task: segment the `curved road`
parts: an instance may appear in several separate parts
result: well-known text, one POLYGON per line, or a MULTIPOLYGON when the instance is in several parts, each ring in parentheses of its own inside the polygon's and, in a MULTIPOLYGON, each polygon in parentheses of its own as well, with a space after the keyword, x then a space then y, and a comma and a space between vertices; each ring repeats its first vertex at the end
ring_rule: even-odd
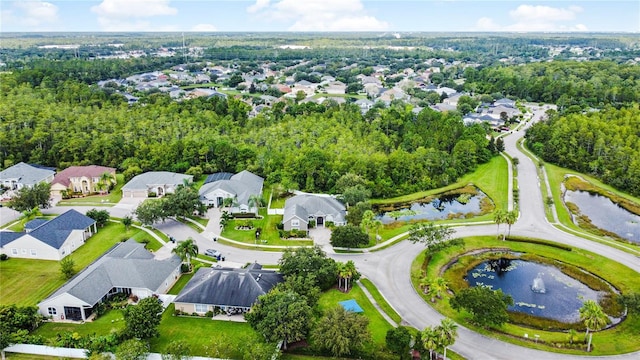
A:
MULTIPOLYGON (((411 264, 417 255, 425 248, 421 245, 403 241, 393 246, 375 253, 353 254, 336 254, 329 250, 331 257, 341 261, 353 260, 361 273, 371 280, 406 323, 419 329, 438 324, 443 317, 424 301, 412 286, 409 275, 411 264)), ((512 226, 511 233, 515 235, 528 236, 548 239, 593 252, 615 260, 640 273, 640 258, 622 251, 560 231, 547 221, 535 163, 516 148, 516 141, 524 136, 524 130, 519 130, 504 138, 506 152, 513 157, 518 157, 520 161, 518 168, 518 180, 520 195, 520 219, 512 226)), ((530 349, 493 339, 459 326, 459 336, 452 349, 468 359, 542 359, 540 360, 599 358, 590 356, 565 355, 530 349)), ((170 220, 156 227, 167 233, 182 238, 191 237, 195 239, 201 248, 214 247, 224 253, 231 262, 242 263, 257 261, 265 263, 277 263, 281 253, 240 249, 214 242, 205 236, 178 222, 170 220)), ((455 236, 492 235, 496 233, 495 225, 457 227, 455 236)), ((135 205, 120 204, 108 209, 113 216, 121 217, 130 213, 135 205)), ((609 359, 640 359, 640 352, 602 357, 609 359)), ((543 108, 534 107, 533 121, 526 124, 525 128, 545 115, 543 108)), ((80 211, 85 211, 92 207, 76 208, 80 211)))

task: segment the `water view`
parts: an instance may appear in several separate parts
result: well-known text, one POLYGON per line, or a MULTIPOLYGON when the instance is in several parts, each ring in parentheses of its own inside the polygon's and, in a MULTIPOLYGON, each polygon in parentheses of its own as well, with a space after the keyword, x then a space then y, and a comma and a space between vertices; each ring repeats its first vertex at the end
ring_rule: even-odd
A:
POLYGON ((477 194, 459 194, 443 195, 430 201, 426 202, 420 200, 410 203, 395 204, 393 211, 382 211, 376 210, 379 214, 377 218, 381 220, 383 224, 388 224, 397 221, 426 220, 438 220, 447 219, 453 217, 464 217, 469 214, 479 214, 481 210, 481 201, 487 196, 479 190, 477 194))
POLYGON ((634 214, 621 207, 605 196, 591 194, 585 191, 567 191, 565 195, 565 201, 573 203, 577 205, 581 213, 588 216, 594 226, 614 233, 623 238, 636 243, 640 243, 640 216, 634 214))
POLYGON ((465 278, 471 286, 488 286, 495 290, 501 289, 504 293, 513 296, 514 304, 509 310, 552 319, 567 323, 579 322, 579 309, 585 300, 597 300, 599 293, 589 288, 585 285, 563 273, 554 266, 522 260, 494 259, 482 263, 470 270, 465 278))

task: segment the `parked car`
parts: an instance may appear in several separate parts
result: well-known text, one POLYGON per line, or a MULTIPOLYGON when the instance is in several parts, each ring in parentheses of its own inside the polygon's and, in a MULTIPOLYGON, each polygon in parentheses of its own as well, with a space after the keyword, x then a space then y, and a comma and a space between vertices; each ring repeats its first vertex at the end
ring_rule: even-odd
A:
POLYGON ((215 258, 217 259, 221 257, 222 255, 220 252, 214 249, 208 249, 206 250, 205 250, 204 254, 215 258))

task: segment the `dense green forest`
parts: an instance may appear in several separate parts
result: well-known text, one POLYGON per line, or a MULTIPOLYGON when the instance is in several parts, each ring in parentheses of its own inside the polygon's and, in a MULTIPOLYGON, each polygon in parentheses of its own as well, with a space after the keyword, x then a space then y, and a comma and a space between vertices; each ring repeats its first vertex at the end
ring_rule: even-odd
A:
POLYGON ((359 175, 375 197, 384 197, 442 186, 453 182, 461 175, 473 170, 477 164, 488 161, 493 155, 483 127, 479 125, 465 127, 458 113, 442 114, 428 109, 415 116, 409 106, 398 101, 388 108, 376 107, 363 116, 356 105, 280 103, 270 111, 255 118, 248 118, 249 105, 237 99, 201 98, 176 103, 164 94, 150 95, 142 105, 129 106, 120 95, 69 79, 54 87, 34 86, 29 82, 19 82, 20 72, 2 75, 0 105, 0 159, 5 166, 22 161, 64 168, 73 164, 96 164, 116 167, 130 177, 142 171, 163 170, 184 172, 195 166, 205 172, 249 170, 266 177, 270 183, 281 182, 290 187, 313 191, 334 191, 337 180, 348 172, 359 175))
POLYGON ((588 62, 566 61, 558 61, 539 63, 534 63, 518 66, 508 66, 486 67, 481 69, 467 68, 464 73, 465 81, 465 89, 474 93, 485 94, 499 93, 528 101, 551 103, 556 103, 561 111, 568 110, 570 106, 578 106, 572 110, 578 111, 587 107, 602 107, 607 104, 617 105, 640 101, 640 66, 628 64, 618 64, 614 62, 605 60, 588 62))
POLYGON ((535 153, 547 161, 601 178, 604 182, 637 196, 640 196, 640 111, 637 104, 631 107, 620 109, 608 108, 600 112, 595 112, 584 114, 571 114, 564 116, 551 115, 548 121, 537 123, 528 130, 526 135, 529 146, 535 153))

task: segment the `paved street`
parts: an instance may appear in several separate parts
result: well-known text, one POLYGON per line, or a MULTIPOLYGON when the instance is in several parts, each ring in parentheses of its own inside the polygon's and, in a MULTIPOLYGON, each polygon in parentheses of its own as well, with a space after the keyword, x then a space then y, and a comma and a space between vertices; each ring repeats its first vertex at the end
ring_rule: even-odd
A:
MULTIPOLYGON (((328 251, 329 255, 339 261, 354 260, 359 270, 376 285, 383 295, 402 317, 406 323, 419 329, 439 323, 442 316, 425 303, 412 286, 409 277, 411 263, 424 247, 404 241, 378 252, 359 254, 341 254, 328 251)), ((506 151, 510 156, 519 158, 518 175, 521 214, 516 224, 512 226, 511 234, 548 239, 591 251, 615 260, 640 273, 640 258, 605 245, 564 233, 550 224, 545 218, 543 201, 535 164, 516 148, 516 141, 524 135, 524 130, 518 130, 504 138, 506 151)), ((217 209, 211 209, 208 216, 212 219, 204 232, 200 234, 182 223, 172 220, 167 220, 154 226, 159 230, 180 240, 191 237, 196 241, 201 252, 209 248, 214 248, 222 253, 230 263, 244 263, 257 261, 266 264, 276 264, 281 254, 277 252, 239 249, 213 241, 213 236, 219 236, 219 213, 217 209)), ((458 339, 452 349, 469 359, 564 359, 597 358, 589 356, 565 355, 544 352, 525 348, 486 337, 460 326, 458 339)), ((496 229, 495 224, 489 225, 462 227, 456 229, 457 236, 486 235, 495 235, 496 229)), ((114 217, 122 217, 131 213, 136 204, 130 199, 125 199, 122 203, 110 208, 106 208, 114 217)), ((328 232, 318 231, 317 239, 324 249, 328 247, 328 232)), ((640 352, 602 358, 610 359, 640 359, 640 352)), ((534 120, 538 121, 546 109, 535 107, 534 120)), ((45 213, 62 213, 68 208, 62 207, 44 210, 45 213)), ((0 209, 0 214, 5 224, 5 217, 16 216, 6 209, 0 209)), ((93 207, 72 207, 84 213, 93 207)), ((536 333, 532 329, 530 336, 536 333)))

